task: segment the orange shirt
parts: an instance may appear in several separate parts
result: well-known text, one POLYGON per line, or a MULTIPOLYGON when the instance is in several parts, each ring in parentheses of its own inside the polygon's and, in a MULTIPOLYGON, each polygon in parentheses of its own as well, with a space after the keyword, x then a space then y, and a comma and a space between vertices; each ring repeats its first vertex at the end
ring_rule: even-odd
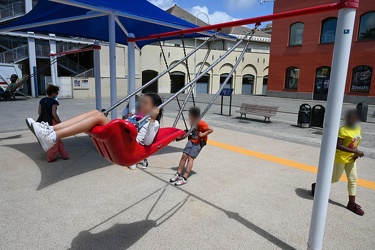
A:
POLYGON ((190 141, 195 144, 199 144, 200 143, 200 139, 204 139, 202 140, 206 141, 208 140, 208 136, 203 137, 201 138, 199 137, 199 133, 202 132, 202 133, 206 132, 208 128, 208 124, 201 120, 200 120, 196 127, 197 128, 193 130, 190 139, 190 141))

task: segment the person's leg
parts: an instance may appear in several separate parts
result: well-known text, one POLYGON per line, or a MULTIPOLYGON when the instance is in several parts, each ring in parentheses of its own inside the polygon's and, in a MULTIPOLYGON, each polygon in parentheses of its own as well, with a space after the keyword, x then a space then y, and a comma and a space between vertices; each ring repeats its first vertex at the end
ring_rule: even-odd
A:
POLYGON ((179 167, 178 168, 177 173, 181 175, 183 171, 184 167, 185 169, 186 162, 188 158, 188 155, 185 153, 183 153, 179 163, 179 167))
MULTIPOLYGON (((335 162, 332 176, 331 183, 335 183, 339 181, 343 173, 345 166, 345 164, 337 163, 335 162)), ((316 183, 312 183, 311 188, 311 195, 314 196, 315 194, 316 183)))
POLYGON ((56 131, 55 130, 56 136, 56 140, 64 138, 91 130, 94 126, 98 126, 96 125, 103 126, 110 122, 109 121, 102 112, 96 111, 95 113, 90 116, 89 116, 84 119, 72 124, 69 126, 60 129, 56 131))
POLYGON ((53 125, 54 130, 57 131, 61 129, 65 128, 69 126, 87 118, 88 117, 93 115, 94 114, 100 113, 100 112, 96 110, 92 110, 92 111, 87 112, 78 116, 72 118, 68 120, 55 125, 53 125))
POLYGON ((358 204, 356 204, 355 199, 356 195, 357 177, 356 163, 354 162, 355 163, 346 164, 345 166, 345 170, 347 177, 348 181, 348 185, 349 201, 347 205, 347 209, 358 215, 363 216, 364 212, 358 204))
POLYGON ((185 179, 189 179, 188 178, 193 166, 194 158, 190 156, 189 155, 186 168, 185 172, 183 176, 185 179))
POLYGON ((332 183, 337 183, 340 179, 344 171, 345 165, 346 164, 340 163, 336 163, 335 161, 334 166, 331 182, 332 183))
POLYGON ((47 157, 47 162, 50 163, 55 161, 59 150, 59 146, 57 142, 53 147, 48 150, 47 157))
POLYGON ((66 160, 70 158, 69 154, 66 151, 63 144, 62 140, 60 140, 57 142, 58 148, 59 153, 64 160, 66 160))

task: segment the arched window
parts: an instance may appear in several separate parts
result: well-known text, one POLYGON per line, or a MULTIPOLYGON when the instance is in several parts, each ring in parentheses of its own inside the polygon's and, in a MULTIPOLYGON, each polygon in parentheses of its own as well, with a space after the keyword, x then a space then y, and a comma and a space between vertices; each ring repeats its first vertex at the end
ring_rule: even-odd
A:
POLYGON ((371 11, 373 12, 368 12, 362 15, 360 19, 360 24, 359 29, 358 40, 374 40, 375 38, 375 11, 371 11))
POLYGON ((304 23, 298 22, 299 23, 295 23, 290 26, 290 33, 289 42, 289 46, 302 45, 304 29, 304 23))
POLYGON ((255 76, 250 74, 245 74, 247 75, 243 75, 242 80, 242 94, 250 95, 253 94, 253 89, 255 76))
POLYGON ((328 43, 332 43, 335 41, 335 37, 337 22, 337 18, 334 17, 326 19, 322 22, 322 26, 320 42, 321 44, 328 43))
POLYGON ((369 66, 365 65, 361 65, 354 68, 353 71, 351 87, 351 92, 369 93, 372 77, 373 68, 369 66))
POLYGON ((285 85, 285 89, 296 90, 297 90, 298 86, 298 82, 300 73, 300 69, 296 67, 293 66, 286 69, 285 85))

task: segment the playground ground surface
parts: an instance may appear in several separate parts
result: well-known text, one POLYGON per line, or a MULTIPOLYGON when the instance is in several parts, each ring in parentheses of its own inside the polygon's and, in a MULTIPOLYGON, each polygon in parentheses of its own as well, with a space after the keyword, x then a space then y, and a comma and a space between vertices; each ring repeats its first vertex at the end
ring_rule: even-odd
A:
MULTIPOLYGON (((28 116, 35 117, 37 99, 0 102, 0 148, 2 157, 0 172, 0 249, 218 249, 306 249, 313 200, 309 193, 311 183, 315 182, 322 129, 315 128, 302 129, 295 127, 299 105, 305 101, 263 97, 235 96, 233 104, 238 107, 242 102, 267 104, 280 106, 280 112, 268 123, 262 122, 262 118, 238 119, 235 114, 231 117, 218 115, 221 106, 215 105, 204 119, 216 129, 196 162, 188 184, 177 188, 167 182, 176 170, 185 142, 173 143, 149 159, 150 165, 147 170, 138 169, 133 171, 112 164, 100 157, 87 135, 79 135, 64 140, 65 147, 72 157, 68 161, 61 160, 48 164, 44 153, 33 136, 26 128, 24 118, 28 116)), ((338 183, 332 186, 325 233, 324 249, 373 249, 375 242, 374 232, 375 222, 375 169, 373 164, 375 156, 375 119, 370 115, 367 123, 363 123, 363 150, 367 156, 358 161, 358 202, 365 211, 365 215, 360 217, 345 209, 347 198, 345 177, 338 183)), ((60 100, 60 115, 63 120, 94 108, 94 99, 75 100, 60 100)), ((171 125, 178 106, 173 104, 165 110, 164 126, 171 125)), ((197 97, 197 103, 202 109, 208 100, 208 96, 197 97)), ((345 109, 352 108, 352 104, 344 104, 345 109)), ((370 106, 369 113, 374 112, 374 107, 370 106)), ((312 104, 321 102, 306 101, 312 104)), ((178 125, 183 129, 183 122, 178 125)))

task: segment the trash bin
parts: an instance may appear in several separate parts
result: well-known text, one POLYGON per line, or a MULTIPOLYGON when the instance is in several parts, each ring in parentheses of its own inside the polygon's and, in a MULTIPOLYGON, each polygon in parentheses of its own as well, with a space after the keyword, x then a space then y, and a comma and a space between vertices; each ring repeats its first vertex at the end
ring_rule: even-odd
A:
POLYGON ((357 113, 359 117, 359 118, 362 122, 366 122, 367 120, 368 108, 368 104, 363 102, 359 103, 358 103, 356 107, 357 113))
POLYGON ((311 115, 310 126, 315 127, 319 127, 323 128, 324 120, 325 110, 324 106, 320 105, 315 105, 312 109, 311 111, 311 115))
POLYGON ((298 127, 306 128, 310 127, 311 111, 311 106, 308 104, 305 103, 300 106, 298 114, 298 119, 297 123, 298 127))

